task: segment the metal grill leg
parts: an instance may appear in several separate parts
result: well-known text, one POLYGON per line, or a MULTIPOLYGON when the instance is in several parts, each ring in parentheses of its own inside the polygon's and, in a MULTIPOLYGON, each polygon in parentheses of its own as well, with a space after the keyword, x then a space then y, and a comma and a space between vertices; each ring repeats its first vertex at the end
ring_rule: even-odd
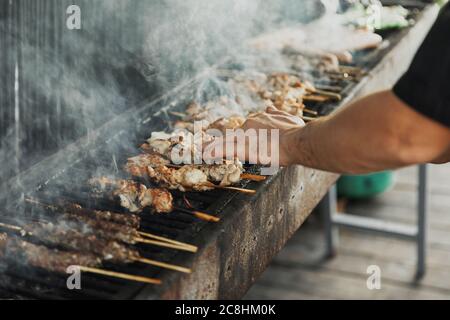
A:
POLYGON ((427 223, 426 219, 427 209, 427 165, 420 165, 419 168, 418 200, 418 214, 417 249, 417 269, 416 278, 419 279, 423 277, 426 271, 426 229, 427 223))
POLYGON ((322 200, 319 205, 318 209, 322 217, 324 231, 325 241, 325 258, 330 258, 336 255, 336 249, 338 238, 338 232, 337 228, 333 226, 332 218, 336 211, 337 197, 336 186, 333 186, 322 200))
POLYGON ((418 179, 419 180, 418 187, 417 227, 412 229, 405 226, 385 222, 370 218, 366 218, 362 219, 348 214, 335 215, 336 210, 337 196, 336 187, 333 187, 320 203, 318 208, 322 217, 324 229, 325 242, 326 250, 325 254, 327 258, 335 256, 338 237, 338 227, 349 227, 357 230, 366 231, 371 231, 390 236, 398 236, 410 240, 415 241, 417 246, 417 262, 416 279, 418 280, 423 277, 426 271, 426 253, 427 219, 426 220, 428 198, 427 181, 428 169, 427 165, 420 165, 418 169, 419 170, 418 179))

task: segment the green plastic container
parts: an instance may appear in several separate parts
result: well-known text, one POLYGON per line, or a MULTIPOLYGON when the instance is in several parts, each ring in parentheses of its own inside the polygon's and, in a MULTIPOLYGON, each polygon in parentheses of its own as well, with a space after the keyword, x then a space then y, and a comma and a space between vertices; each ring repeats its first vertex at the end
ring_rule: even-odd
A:
POLYGON ((359 199, 370 198, 380 194, 386 191, 393 185, 394 181, 394 173, 390 171, 383 172, 365 175, 354 175, 344 176, 340 178, 337 184, 338 194, 341 197, 352 199, 359 199))

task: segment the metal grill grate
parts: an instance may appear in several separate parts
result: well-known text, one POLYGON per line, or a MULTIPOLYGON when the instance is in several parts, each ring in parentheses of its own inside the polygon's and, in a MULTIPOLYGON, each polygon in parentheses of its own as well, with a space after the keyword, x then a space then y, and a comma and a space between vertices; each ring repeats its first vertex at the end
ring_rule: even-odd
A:
MULTIPOLYGON (((156 115, 151 115, 155 107, 143 113, 148 113, 133 130, 118 130, 114 136, 103 138, 104 143, 95 149, 85 151, 84 158, 39 186, 32 196, 46 203, 54 203, 60 201, 79 204, 87 208, 125 213, 120 206, 108 200, 93 198, 87 186, 87 181, 95 175, 111 175, 122 176, 121 167, 125 164, 128 157, 139 153, 137 146, 148 137, 150 130, 161 130, 167 128, 168 120, 172 120, 168 114, 163 112, 156 115)), ((40 270, 12 265, 7 268, 0 282, 0 287, 15 294, 33 298, 65 299, 88 298, 132 298, 142 289, 143 285, 115 279, 111 279, 90 275, 83 275, 83 291, 69 291, 66 287, 66 278, 40 270)), ((154 233, 177 240, 195 244, 201 246, 201 243, 195 243, 196 235, 200 233, 207 227, 208 223, 200 221, 191 215, 182 212, 176 211, 168 215, 156 215, 144 210, 142 214, 141 231, 154 233)), ((206 193, 188 193, 187 198, 197 209, 222 217, 226 215, 228 203, 232 201, 236 194, 230 191, 217 190, 206 193)), ((191 255, 144 245, 136 246, 143 257, 174 263, 188 261, 191 255)), ((156 268, 135 264, 120 266, 108 263, 104 265, 105 269, 157 278, 164 278, 166 272, 156 268)), ((26 205, 24 209, 25 217, 31 218, 35 217, 52 219, 53 214, 44 212, 40 209, 26 205)), ((345 82, 330 82, 326 84, 332 86, 337 84, 341 87, 351 87, 355 83, 345 82)), ((171 104, 174 111, 180 109, 186 105, 185 100, 183 103, 171 104)), ((175 200, 182 207, 182 194, 174 192, 175 200)), ((258 167, 247 167, 247 172, 258 173, 258 167)), ((252 183, 243 183, 240 187, 251 187, 252 183)))

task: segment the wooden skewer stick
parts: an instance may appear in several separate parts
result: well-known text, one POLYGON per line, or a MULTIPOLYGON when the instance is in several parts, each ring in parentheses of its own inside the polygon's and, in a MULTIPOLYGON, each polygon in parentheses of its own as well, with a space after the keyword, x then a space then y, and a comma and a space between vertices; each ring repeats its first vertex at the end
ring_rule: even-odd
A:
POLYGON ((183 267, 162 262, 157 261, 144 258, 139 258, 134 261, 146 264, 155 266, 166 269, 188 274, 192 273, 192 270, 188 268, 183 267))
POLYGON ((46 209, 57 209, 57 207, 49 204, 44 203, 36 199, 32 198, 25 198, 24 201, 28 203, 42 207, 46 209))
POLYGON ((344 72, 356 74, 364 74, 368 73, 364 70, 358 67, 344 65, 340 65, 342 66, 339 66, 339 69, 344 72))
POLYGON ((77 266, 80 270, 84 272, 102 275, 132 281, 152 284, 159 285, 162 283, 161 280, 157 279, 140 276, 138 276, 127 274, 116 272, 104 270, 96 268, 81 266, 77 266))
POLYGON ((190 248, 194 250, 198 250, 198 247, 197 247, 193 245, 182 242, 177 241, 167 238, 160 236, 155 235, 150 233, 138 231, 139 235, 140 235, 144 237, 160 241, 169 243, 180 246, 184 246, 188 248, 190 248))
MULTIPOLYGON (((139 238, 138 239, 137 237, 136 242, 141 243, 151 244, 157 246, 168 248, 176 249, 184 251, 193 252, 197 252, 198 248, 193 246, 180 245, 170 244, 170 243, 153 240, 147 240, 139 238)), ((0 227, 1 227, 15 231, 20 232, 24 231, 24 229, 20 227, 2 223, 0 223, 0 227)), ((28 232, 25 234, 32 236, 33 234, 28 232)))
POLYGON ((313 94, 320 96, 331 98, 339 101, 342 100, 342 96, 338 93, 321 89, 319 89, 313 86, 309 87, 307 87, 306 90, 308 93, 313 94))
POLYGON ((314 93, 318 95, 324 96, 327 97, 334 99, 338 101, 342 100, 342 96, 340 94, 332 92, 321 90, 316 89, 314 93))
POLYGON ((254 174, 245 173, 241 174, 241 179, 254 181, 259 182, 265 181, 267 178, 266 176, 256 175, 254 174))
POLYGON ((201 220, 208 222, 220 222, 220 218, 215 216, 210 215, 199 211, 181 208, 179 207, 175 207, 174 209, 179 211, 193 215, 201 220))
POLYGON ((168 248, 182 251, 193 252, 191 253, 195 253, 199 250, 197 248, 193 248, 184 246, 177 245, 165 242, 158 241, 149 239, 139 238, 134 240, 139 243, 148 244, 149 244, 166 248, 168 248))
POLYGON ((320 118, 311 117, 303 116, 302 118, 305 122, 309 122, 314 121, 319 119, 320 118))
POLYGON ((194 216, 204 221, 211 222, 216 222, 214 223, 220 222, 221 219, 217 217, 205 214, 201 212, 194 211, 192 212, 194 216))
MULTIPOLYGON (((241 179, 252 180, 250 181, 260 182, 266 180, 266 177, 258 175, 252 174, 247 174, 245 173, 241 175, 241 179)), ((171 168, 175 168, 178 169, 183 167, 182 165, 168 164, 166 166, 171 168)))
POLYGON ((316 84, 315 87, 317 89, 330 92, 337 93, 342 92, 343 90, 343 88, 339 86, 335 85, 326 85, 316 84))
MULTIPOLYGON (((191 273, 191 270, 187 268, 182 267, 161 262, 153 260, 143 258, 139 258, 134 260, 137 262, 141 262, 142 263, 156 266, 185 273, 191 273)), ((6 228, 9 229, 20 232, 24 230, 21 227, 0 223, 0 227, 6 228)), ((123 275, 127 277, 129 276, 127 275, 123 275)), ((109 271, 105 271, 108 272, 109 274, 109 271)), ((30 235, 32 235, 31 232, 30 235)))
POLYGON ((15 231, 21 232, 23 229, 20 227, 8 224, 0 223, 0 227, 7 229, 9 229, 15 231))
POLYGON ((329 98, 329 97, 317 95, 310 95, 306 96, 303 96, 303 100, 305 101, 318 102, 324 102, 330 99, 329 98))
POLYGON ((187 116, 185 113, 173 111, 168 112, 172 115, 176 116, 180 118, 183 118, 187 116))
POLYGON ((307 108, 305 108, 302 110, 306 113, 308 113, 314 115, 314 116, 318 116, 318 112, 307 108))
POLYGON ((247 189, 235 187, 228 186, 212 185, 213 188, 220 189, 235 191, 240 192, 242 193, 251 195, 256 194, 256 190, 247 189))
POLYGON ((227 190, 236 191, 247 194, 256 194, 256 192, 255 190, 240 188, 239 187, 225 186, 217 185, 210 182, 205 185, 208 187, 227 190))
POLYGON ((346 73, 339 74, 341 73, 337 74, 329 74, 329 78, 333 80, 353 80, 357 78, 355 77, 357 76, 346 73))
MULTIPOLYGON (((337 93, 324 90, 322 90, 315 88, 308 88, 305 90, 309 93, 314 94, 318 96, 330 98, 334 99, 339 101, 342 100, 342 96, 341 95, 337 93)), ((306 98, 309 96, 305 96, 306 98)))

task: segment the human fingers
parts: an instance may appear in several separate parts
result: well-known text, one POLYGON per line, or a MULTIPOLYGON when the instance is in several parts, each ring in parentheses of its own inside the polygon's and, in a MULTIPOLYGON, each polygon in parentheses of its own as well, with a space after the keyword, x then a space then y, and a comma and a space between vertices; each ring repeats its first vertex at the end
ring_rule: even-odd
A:
POLYGON ((296 116, 295 116, 286 112, 275 108, 271 106, 267 108, 266 113, 271 114, 269 115, 277 116, 277 118, 293 124, 300 125, 302 125, 303 127, 304 123, 303 121, 300 117, 296 116))

